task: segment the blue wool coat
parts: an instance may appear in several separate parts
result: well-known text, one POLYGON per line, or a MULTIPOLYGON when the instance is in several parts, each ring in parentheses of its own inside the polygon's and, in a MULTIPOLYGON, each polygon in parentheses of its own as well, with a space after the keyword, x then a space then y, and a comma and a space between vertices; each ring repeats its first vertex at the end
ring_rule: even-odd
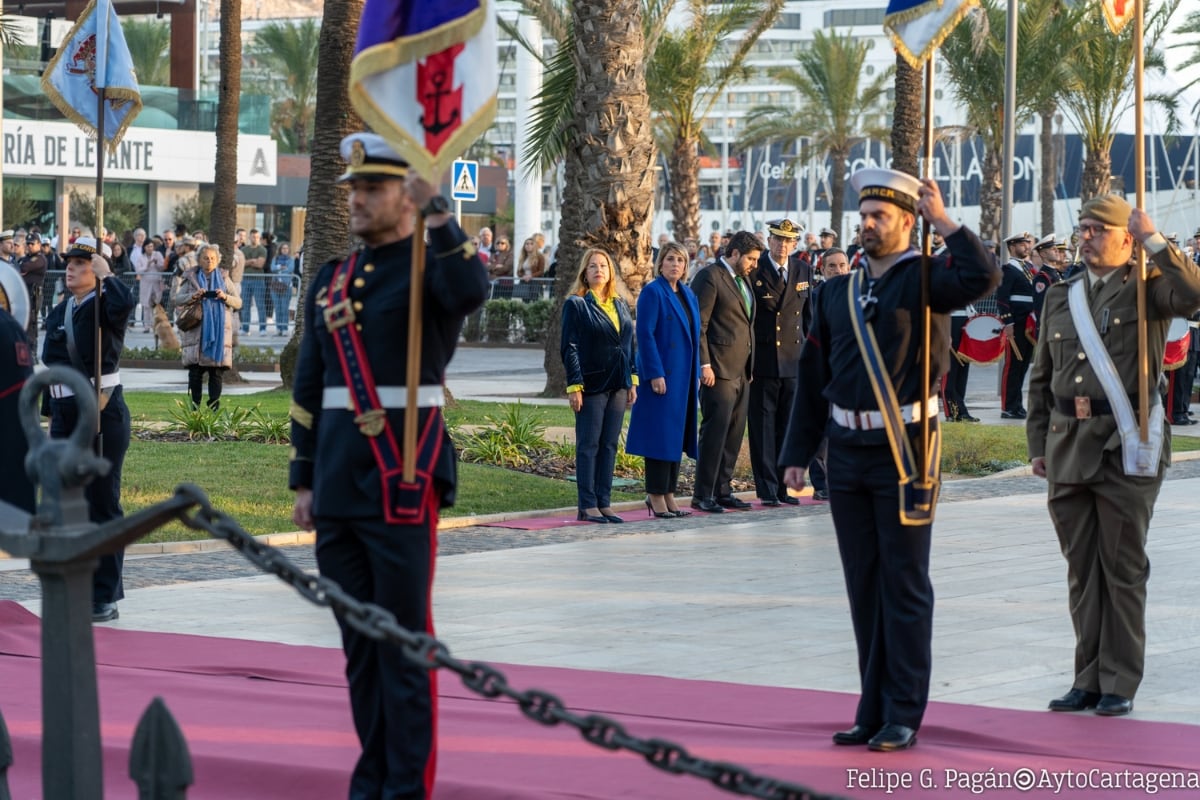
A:
POLYGON ((683 452, 695 459, 697 452, 697 414, 700 367, 699 347, 700 318, 697 300, 691 289, 681 283, 681 295, 691 312, 690 320, 667 281, 660 277, 643 287, 637 302, 637 370, 641 383, 637 401, 632 408, 626 446, 628 453, 665 461, 679 461, 683 452), (652 391, 651 380, 657 377, 666 377, 667 391, 660 396, 652 391))

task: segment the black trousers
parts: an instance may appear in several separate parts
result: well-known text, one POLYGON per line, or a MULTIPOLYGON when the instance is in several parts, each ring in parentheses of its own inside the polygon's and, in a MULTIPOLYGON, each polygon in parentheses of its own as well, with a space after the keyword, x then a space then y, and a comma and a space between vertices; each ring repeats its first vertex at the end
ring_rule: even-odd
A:
POLYGON ((680 467, 680 461, 663 461, 645 456, 644 461, 645 487, 648 494, 659 495, 672 495, 676 492, 680 467))
POLYGON ((697 466, 693 496, 696 501, 732 495, 731 479, 746 429, 749 381, 743 378, 729 380, 717 378, 713 387, 701 386, 699 395, 702 418, 699 430, 697 466))
MULTIPOLYGON (((130 443, 130 415, 123 398, 122 386, 114 388, 105 409, 101 414, 102 454, 111 464, 109 473, 92 481, 85 489, 90 522, 103 523, 123 516, 120 499, 123 462, 130 443)), ((99 556, 99 565, 93 577, 93 603, 108 603, 120 601, 124 596, 122 576, 124 550, 117 553, 99 556)), ((68 437, 76 426, 78 415, 74 398, 50 401, 50 435, 54 438, 68 437)))
POLYGON ((928 574, 932 526, 904 526, 900 524, 898 478, 891 451, 887 446, 858 447, 835 441, 832 437, 828 446, 828 469, 837 479, 829 484, 830 501, 847 590, 857 648, 862 693, 854 722, 874 731, 887 722, 918 729, 927 704, 930 683, 933 591, 928 574))
POLYGON ((750 455, 757 496, 761 499, 779 499, 787 496, 787 488, 784 484, 778 462, 797 386, 797 379, 785 377, 755 377, 749 388, 749 407, 754 413, 748 413, 748 423, 750 443, 750 455))
POLYGON ((223 373, 226 367, 206 366, 194 364, 188 366, 188 382, 190 398, 193 407, 198 408, 202 400, 203 380, 206 372, 208 376, 208 406, 214 409, 218 409, 223 387, 223 373))
POLYGON ((1026 316, 1013 316, 1013 338, 1019 358, 1014 355, 1012 345, 1006 352, 1002 376, 1002 410, 1014 412, 1025 407, 1022 391, 1025 377, 1032 361, 1034 345, 1025 334, 1026 316))
POLYGON ((1187 360, 1180 368, 1167 373, 1169 381, 1168 398, 1164 398, 1165 402, 1165 409, 1169 421, 1174 418, 1187 418, 1196 367, 1196 352, 1189 352, 1187 360))
MULTIPOLYGON (((404 657, 401 646, 374 640, 356 631, 339 616, 354 723, 362 749, 351 778, 349 800, 425 800, 432 794, 436 755, 435 724, 436 702, 436 672, 415 665, 404 657)), ((333 580, 357 600, 374 603, 390 610, 405 629, 433 633, 431 594, 436 548, 437 504, 431 501, 425 525, 390 525, 379 519, 316 519, 316 556, 321 575, 333 580)))
POLYGON ((962 333, 968 318, 955 316, 950 318, 951 328, 950 333, 951 353, 948 374, 943 378, 942 389, 943 412, 947 420, 952 421, 969 414, 965 398, 969 373, 970 364, 961 362, 955 353, 961 342, 962 333))

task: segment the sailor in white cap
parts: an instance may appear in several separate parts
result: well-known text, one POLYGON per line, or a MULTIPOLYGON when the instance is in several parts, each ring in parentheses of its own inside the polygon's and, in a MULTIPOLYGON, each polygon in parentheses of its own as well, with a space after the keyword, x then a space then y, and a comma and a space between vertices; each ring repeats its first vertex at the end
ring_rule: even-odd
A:
POLYGON ((1035 240, 1027 231, 1009 234, 1004 240, 1009 257, 1003 268, 1003 278, 996 295, 997 310, 1010 344, 1006 354, 1001 376, 1001 417, 1005 419, 1025 419, 1027 415, 1022 396, 1023 385, 1033 354, 1033 344, 1025 332, 1028 319, 1034 311, 1033 266, 1028 259, 1035 240))
MULTIPOLYGON (((340 151, 348 166, 339 180, 349 187, 350 229, 364 245, 344 259, 327 262, 317 271, 302 309, 307 320, 294 382, 289 485, 296 493, 292 520, 304 530, 315 530, 318 568, 358 600, 374 602, 390 611, 405 628, 432 633, 431 591, 439 509, 453 504, 456 485, 455 453, 441 413, 444 377, 466 316, 485 302, 490 286, 484 264, 450 212, 450 204, 378 135, 358 132, 343 139, 340 151), (408 331, 417 214, 422 215, 428 237, 424 265, 420 382, 416 408, 407 408, 408 331), (401 435, 407 413, 417 414, 418 440, 414 483, 403 483, 401 435)), ((395 645, 365 636, 339 617, 347 660, 352 713, 363 749, 351 779, 353 797, 429 797, 436 761, 435 688, 429 671, 407 661, 395 645)))
MULTIPOLYGON (((101 523, 124 516, 121 503, 121 478, 123 461, 130 441, 130 415, 123 398, 119 365, 129 318, 134 310, 135 298, 122 281, 114 276, 107 260, 112 250, 94 238, 79 236, 66 252, 65 299, 46 316, 42 360, 47 366, 59 365, 78 370, 88 381, 94 381, 96 369, 97 302, 100 338, 101 374, 100 388, 102 455, 112 464, 108 474, 95 479, 87 488, 90 521, 101 523)), ((100 556, 99 566, 93 576, 93 622, 108 622, 119 617, 117 603, 124 597, 122 577, 123 552, 100 556)), ((72 391, 63 385, 50 387, 50 433, 55 438, 68 436, 78 422, 78 410, 72 391)))
POLYGON ((933 595, 928 573, 934 495, 917 491, 919 480, 911 443, 920 437, 923 418, 937 429, 937 386, 950 360, 948 313, 986 296, 1000 282, 999 268, 978 237, 948 216, 937 183, 892 170, 868 169, 855 173, 849 183, 858 196, 865 267, 827 280, 813 298, 813 320, 801 356, 797 393, 781 457, 788 486, 798 491, 806 485, 806 467, 826 435, 831 510, 844 569, 857 647, 862 691, 853 727, 833 735, 837 745, 865 745, 880 752, 912 747, 927 704, 930 680, 933 595), (911 248, 911 236, 918 216, 944 236, 948 254, 931 257, 929 293, 932 322, 929 384, 925 387, 920 329, 922 256, 911 248), (922 408, 919 401, 924 393, 933 401, 922 408))
POLYGON ((0 261, 16 268, 16 250, 14 240, 14 231, 11 229, 0 231, 0 261))
POLYGON ((1040 334, 1040 318, 1046 290, 1052 285, 1062 280, 1063 276, 1060 270, 1060 260, 1065 252, 1065 246, 1060 250, 1055 234, 1051 233, 1039 240, 1033 249, 1036 265, 1036 272, 1032 281, 1033 299, 1034 342, 1040 334))

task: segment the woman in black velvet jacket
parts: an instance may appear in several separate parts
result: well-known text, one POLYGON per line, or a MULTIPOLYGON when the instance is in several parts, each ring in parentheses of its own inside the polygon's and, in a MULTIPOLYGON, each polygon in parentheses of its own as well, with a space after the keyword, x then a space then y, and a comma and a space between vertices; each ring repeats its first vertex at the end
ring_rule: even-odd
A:
POLYGON ((576 416, 576 468, 579 520, 600 523, 623 523, 609 506, 618 442, 626 409, 636 401, 636 377, 634 373, 634 327, 629 306, 616 293, 615 265, 610 255, 601 249, 591 247, 582 256, 575 291, 563 305, 561 352, 565 368, 569 403, 576 416))

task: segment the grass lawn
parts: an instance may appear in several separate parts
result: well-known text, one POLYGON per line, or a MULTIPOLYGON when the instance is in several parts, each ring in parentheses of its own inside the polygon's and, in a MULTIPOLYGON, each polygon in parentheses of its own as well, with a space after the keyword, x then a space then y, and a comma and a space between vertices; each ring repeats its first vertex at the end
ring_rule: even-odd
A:
MULTIPOLYGON (((135 511, 168 497, 178 483, 193 482, 205 490, 216 507, 234 516, 252 534, 292 531, 295 527, 290 521, 292 494, 286 487, 289 446, 245 442, 187 442, 133 440, 123 472, 123 500, 127 512, 135 511)), ((461 463, 457 505, 446 513, 447 517, 468 516, 574 506, 576 497, 574 483, 485 465, 461 463)), ((1024 427, 1020 426, 943 424, 943 470, 947 475, 980 476, 1026 464, 1024 427)), ((167 421, 182 396, 177 393, 130 392, 126 397, 135 425, 167 421)), ((222 408, 258 405, 267 415, 286 416, 290 400, 289 392, 278 390, 246 396, 225 396, 222 408)), ((504 418, 504 404, 462 401, 446 413, 452 424, 484 424, 487 417, 504 418)), ((524 405, 521 409, 548 426, 573 426, 573 415, 567 407, 524 405)), ((206 537, 177 524, 158 530, 148 541, 174 541, 206 537)), ((1200 450, 1200 437, 1178 436, 1172 441, 1175 451, 1200 450)), ((641 499, 643 493, 614 490, 614 501, 641 499)))

